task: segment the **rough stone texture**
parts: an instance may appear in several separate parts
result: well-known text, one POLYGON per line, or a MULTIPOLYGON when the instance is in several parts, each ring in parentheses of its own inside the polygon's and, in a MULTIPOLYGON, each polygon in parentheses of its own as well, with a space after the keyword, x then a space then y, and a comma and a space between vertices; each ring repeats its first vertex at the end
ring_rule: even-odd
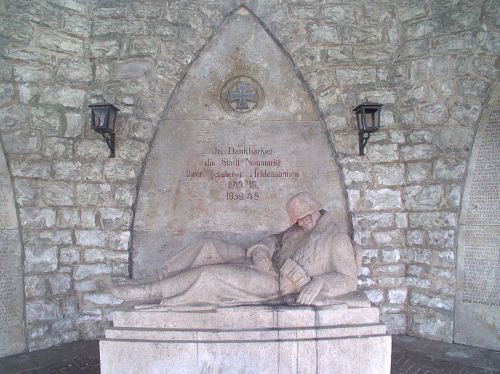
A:
MULTIPOLYGON (((446 341, 452 340, 454 312, 426 304, 412 305, 412 291, 434 298, 449 298, 455 295, 456 244, 448 236, 452 230, 456 241, 461 189, 479 115, 498 73, 498 7, 491 0, 422 2, 394 0, 376 2, 348 0, 340 4, 323 1, 241 1, 254 11, 290 56, 317 105, 346 183, 349 208, 353 213, 354 239, 365 251, 359 287, 382 295, 380 302, 383 318, 396 331, 446 341), (368 141, 365 158, 357 156, 356 124, 351 109, 364 97, 383 101, 382 129, 368 141), (380 232, 400 230, 404 241, 394 249, 381 242, 380 232), (405 303, 389 303, 389 291, 408 289, 405 303), (400 258, 395 264, 382 262, 384 253, 398 249, 400 258), (365 223, 374 221, 379 213, 382 221, 371 228, 365 223), (445 240, 437 240, 437 230, 446 232, 445 240), (404 271, 384 267, 402 265, 404 271)), ((47 1, 6 0, 0 3, 0 133, 14 181, 16 201, 26 220, 22 232, 26 247, 57 248, 57 269, 29 274, 31 284, 44 284, 39 293, 27 292, 27 305, 34 302, 75 305, 70 314, 27 324, 30 350, 60 344, 62 336, 86 338, 102 334, 110 308, 103 305, 83 308, 76 300, 105 287, 104 275, 121 278, 128 276, 122 257, 110 257, 108 251, 128 251, 131 231, 121 226, 131 217, 141 167, 169 96, 200 51, 235 5, 233 0, 167 2, 71 1, 47 1), (107 145, 89 129, 87 104, 106 99, 121 108, 117 123, 117 159, 107 159, 107 145), (49 277, 69 273, 73 279, 69 289, 62 287, 57 295, 51 295, 49 277), (75 242, 77 232, 91 230, 102 242, 83 246, 75 242), (122 209, 124 217, 116 229, 114 221, 102 220, 100 211, 122 209), (86 250, 103 250, 103 256, 87 255, 94 263, 86 263, 86 250)))

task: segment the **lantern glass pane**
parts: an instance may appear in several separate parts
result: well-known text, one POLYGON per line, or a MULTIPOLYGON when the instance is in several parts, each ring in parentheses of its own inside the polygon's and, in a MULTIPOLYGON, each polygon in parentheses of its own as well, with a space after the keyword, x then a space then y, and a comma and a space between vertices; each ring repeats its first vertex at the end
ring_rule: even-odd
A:
POLYGON ((356 113, 358 129, 359 130, 361 131, 363 128, 363 122, 361 121, 363 121, 362 117, 363 119, 362 113, 360 111, 356 112, 356 113))
POLYGON ((111 107, 109 114, 109 124, 108 126, 111 132, 113 132, 114 131, 116 115, 116 111, 112 108, 111 107))
POLYGON ((105 130, 107 126, 106 125, 106 120, 107 108, 94 108, 94 119, 93 124, 96 130, 105 130))

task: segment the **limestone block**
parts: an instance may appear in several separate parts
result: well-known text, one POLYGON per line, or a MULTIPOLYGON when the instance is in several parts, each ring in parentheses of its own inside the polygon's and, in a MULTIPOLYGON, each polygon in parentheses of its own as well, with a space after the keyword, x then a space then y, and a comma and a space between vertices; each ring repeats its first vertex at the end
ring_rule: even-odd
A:
POLYGON ((72 108, 81 108, 86 94, 84 90, 74 88, 64 87, 45 87, 42 91, 40 98, 40 103, 44 104, 61 105, 72 108))
POLYGON ((343 86, 346 85, 361 84, 365 84, 374 83, 376 80, 376 70, 371 68, 359 69, 337 68, 336 71, 336 75, 338 83, 343 86))
POLYGON ((117 62, 113 64, 112 71, 112 76, 116 79, 130 79, 139 78, 143 76, 148 74, 151 70, 151 62, 146 59, 135 59, 121 62, 117 62))
POLYGON ((9 103, 13 100, 14 93, 14 89, 12 85, 13 84, 1 83, 0 84, 0 105, 5 105, 9 103))
POLYGON ((369 144, 365 150, 369 161, 372 162, 385 162, 396 161, 399 159, 398 148, 397 144, 379 144, 373 143, 375 144, 369 144))
POLYGON ((24 276, 25 294, 27 299, 28 298, 43 297, 47 295, 48 290, 46 284, 45 278, 38 275, 34 275, 32 276, 24 276))
POLYGON ((473 127, 459 126, 455 126, 453 127, 448 127, 441 130, 437 139, 436 140, 436 145, 442 149, 451 149, 458 150, 466 153, 474 137, 474 131, 473 127))
POLYGON ((431 173, 432 164, 429 162, 417 162, 413 163, 408 163, 406 167, 407 168, 406 173, 406 180, 410 183, 421 183, 430 179, 431 173))
POLYGON ((428 232, 429 238, 429 245, 434 247, 443 248, 453 248, 455 245, 455 230, 433 230, 428 232))
POLYGON ((77 245, 94 247, 105 247, 107 239, 105 232, 97 230, 75 230, 76 242, 77 245))
POLYGON ((69 183, 63 182, 53 182, 44 184, 43 193, 43 200, 46 204, 50 205, 61 206, 70 206, 74 204, 75 193, 73 185, 69 183))
POLYGON ((122 231, 118 232, 113 232, 113 234, 109 236, 108 240, 108 244, 110 248, 110 249, 122 251, 128 251, 129 249, 130 240, 131 236, 130 231, 122 231))
POLYGON ((133 180, 137 177, 137 173, 136 166, 128 162, 115 160, 111 159, 106 161, 104 169, 105 178, 112 181, 122 181, 133 180))
POLYGON ((102 160, 109 156, 109 150, 104 142, 98 141, 95 139, 80 139, 76 144, 76 153, 79 158, 88 159, 86 160, 93 159, 98 159, 102 160))
POLYGON ((463 32, 463 33, 451 35, 447 35, 435 38, 435 51, 442 52, 449 52, 464 51, 472 49, 475 44, 474 41, 474 35, 470 32, 463 32))
POLYGON ((402 208, 401 198, 401 194, 398 190, 384 189, 377 190, 365 190, 365 206, 369 209, 374 210, 402 208))
POLYGON ((402 111, 404 112, 400 113, 399 120, 403 125, 410 125, 415 123, 415 113, 411 110, 409 111, 402 111))
POLYGON ((101 204, 106 202, 111 201, 111 185, 106 183, 93 184, 87 183, 81 183, 77 185, 77 204, 84 206, 89 206, 101 204))
POLYGON ((151 23, 151 28, 153 35, 157 35, 162 37, 163 40, 171 40, 175 38, 177 36, 178 30, 176 26, 170 22, 166 21, 156 21, 151 23))
POLYGON ((352 222, 355 229, 363 228, 364 229, 368 229, 389 228, 394 226, 394 215, 391 213, 377 213, 361 213, 353 214, 352 222))
POLYGON ((120 44, 118 40, 114 40, 109 38, 102 40, 92 40, 90 48, 94 57, 115 57, 119 56, 120 48, 120 44))
POLYGON ((61 161, 53 164, 54 179, 64 180, 71 181, 80 181, 82 177, 81 168, 82 164, 78 161, 61 161))
POLYGON ((375 179, 378 184, 382 186, 400 185, 404 184, 404 166, 399 164, 395 164, 391 165, 374 165, 373 170, 375 179))
POLYGON ((80 251, 78 247, 66 247, 60 249, 60 260, 61 264, 68 265, 76 264, 80 262, 80 251))
POLYGON ((20 84, 19 89, 19 100, 21 104, 28 104, 34 100, 39 94, 39 89, 38 85, 34 84, 20 84))
POLYGON ((48 244, 73 244, 72 234, 71 230, 53 230, 49 231, 36 231, 38 232, 31 231, 27 232, 26 230, 24 237, 26 242, 30 244, 35 244, 37 245, 41 243, 48 244))
POLYGON ((56 295, 67 292, 71 289, 71 276, 68 274, 55 274, 49 276, 48 279, 52 293, 52 295, 56 295))
POLYGON ((76 38, 52 31, 45 31, 41 33, 38 43, 39 47, 45 49, 55 52, 71 53, 76 54, 81 54, 83 51, 82 41, 76 38))
POLYGON ((43 154, 48 157, 52 157, 56 159, 68 159, 73 157, 73 141, 70 139, 61 138, 57 137, 46 137, 44 140, 43 150, 43 154))
POLYGON ((91 294, 85 293, 82 299, 86 302, 92 303, 98 305, 118 305, 122 303, 123 301, 119 299, 115 298, 110 294, 101 293, 91 294))
POLYGON ((84 59, 62 59, 59 63, 56 74, 57 79, 61 81, 78 82, 84 83, 89 82, 92 78, 92 73, 90 63, 84 59))
POLYGON ((415 287, 415 288, 428 289, 430 288, 430 282, 428 279, 424 279, 416 277, 407 277, 406 281, 408 286, 415 287))
POLYGON ((447 196, 447 200, 451 207, 454 208, 458 208, 460 207, 461 193, 461 186, 459 185, 449 185, 445 187, 445 189, 447 196))
POLYGON ((57 135, 60 133, 61 125, 60 119, 61 115, 58 111, 53 109, 39 108, 34 107, 31 112, 32 114, 31 120, 32 128, 40 130, 43 134, 50 135, 57 135))
POLYGON ((354 10, 352 7, 344 5, 328 5, 323 7, 322 12, 323 16, 327 18, 332 22, 346 23, 354 21, 354 10))
POLYGON ((422 231, 414 230, 408 230, 406 236, 406 242, 408 246, 417 245, 423 245, 424 241, 424 234, 422 231))
POLYGON ((129 255, 128 252, 122 251, 118 251, 118 252, 101 249, 91 248, 93 249, 86 249, 84 252, 84 258, 85 262, 90 263, 98 263, 107 261, 112 260, 110 261, 115 261, 127 263, 129 259, 129 255))
POLYGON ((366 295, 370 301, 371 302, 376 305, 378 305, 382 302, 383 302, 385 298, 383 290, 372 289, 370 290, 366 290, 364 291, 366 295))
POLYGON ((428 54, 430 49, 430 43, 428 39, 422 39, 414 41, 410 41, 406 43, 402 46, 400 56, 407 58, 411 58, 424 56, 428 54))
POLYGON ((61 319, 62 315, 60 307, 56 301, 37 300, 39 301, 29 302, 26 305, 26 320, 28 324, 37 321, 52 321, 61 319))
POLYGON ((146 54, 155 55, 158 53, 160 46, 159 40, 153 39, 150 37, 136 37, 131 42, 131 54, 141 55, 146 54))
POLYGON ((82 129, 84 123, 84 119, 82 115, 77 113, 67 113, 65 114, 66 118, 66 129, 64 135, 66 137, 77 137, 81 135, 82 129))
MULTIPOLYGON (((481 110, 481 106, 477 104, 465 102, 457 102, 451 107, 450 112, 451 117, 462 123, 470 124, 474 123, 478 120, 481 110)), ((473 60, 476 61, 476 59, 473 60)))
POLYGON ((395 335, 406 335, 406 326, 407 324, 406 315, 402 313, 397 314, 389 314, 381 318, 382 321, 387 324, 387 333, 395 335))
POLYGON ((131 207, 134 201, 135 195, 135 186, 129 186, 131 187, 124 186, 120 186, 115 188, 114 198, 117 203, 123 206, 128 208, 131 207))
POLYGON ((387 247, 400 247, 404 245, 404 238, 401 230, 391 230, 389 231, 379 231, 373 233, 373 237, 375 241, 378 246, 387 247))
POLYGON ((55 226, 55 221, 56 213, 54 209, 48 208, 40 208, 26 207, 21 209, 20 210, 20 222, 23 227, 32 228, 47 228, 55 226))
POLYGON ((403 160, 408 161, 413 161, 413 160, 417 161, 429 159, 433 158, 436 154, 436 150, 434 146, 429 144, 419 144, 415 145, 402 146, 401 151, 403 160))
MULTIPOLYGON (((6 153, 19 154, 27 154, 36 153, 41 147, 41 140, 38 132, 32 131, 15 131, 17 132, 8 133, 3 136, 5 151, 6 153)), ((32 173, 42 178, 47 174, 46 165, 49 163, 42 161, 39 162, 40 171, 38 172, 28 164, 25 164, 23 161, 17 160, 13 162, 19 167, 20 167, 26 171, 21 170, 17 171, 23 176, 30 176, 32 173)), ((49 169, 48 173, 50 173, 49 169)))
POLYGON ((32 25, 20 21, 15 19, 9 19, 1 16, 0 21, 0 35, 7 38, 26 42, 30 40, 33 33, 32 25))
POLYGON ((3 56, 7 58, 27 61, 40 62, 50 63, 50 58, 49 54, 38 51, 30 47, 22 46, 15 44, 7 44, 3 50, 3 56))
POLYGON ((81 210, 80 208, 80 213, 81 223, 82 227, 87 228, 96 228, 97 226, 96 217, 97 211, 92 208, 82 208, 81 210))
POLYGON ((77 0, 51 0, 48 2, 68 9, 69 9, 79 13, 84 13, 86 9, 86 6, 84 2, 77 0))
POLYGON ((332 43, 337 44, 340 42, 340 38, 338 30, 335 24, 327 24, 323 23, 321 24, 311 24, 308 28, 310 41, 313 45, 318 44, 327 44, 332 43))
MULTIPOLYGON (((397 249, 393 249, 395 250, 383 250, 382 253, 382 261, 385 263, 395 263, 399 261, 400 259, 400 251, 397 249)), ((401 241, 403 241, 403 239, 401 236, 401 241)))
POLYGON ((90 36, 90 32, 91 24, 90 20, 84 17, 68 12, 63 14, 63 30, 69 33, 83 38, 87 38, 90 36))
POLYGON ((39 247, 25 246, 25 273, 47 272, 51 272, 57 270, 58 260, 58 250, 56 246, 50 247, 39 247))
POLYGON ((156 128, 153 122, 142 120, 135 119, 130 121, 132 126, 131 136, 138 139, 143 140, 150 141, 152 138, 156 128))
POLYGON ((434 185, 432 186, 423 187, 421 186, 409 186, 404 188, 404 195, 405 207, 410 210, 435 210, 442 206, 443 200, 443 187, 440 185, 434 185))
POLYGON ((102 208, 99 210, 100 218, 100 222, 103 228, 106 229, 121 228, 125 228, 129 227, 131 220, 131 214, 129 211, 113 208, 102 208))
POLYGON ((398 288, 396 289, 392 289, 388 290, 388 299, 390 303, 399 304, 403 303, 406 301, 407 295, 407 289, 405 288, 398 288))
POLYGON ((453 298, 430 297, 424 294, 413 291, 411 292, 410 303, 412 305, 422 305, 427 306, 431 308, 448 310, 449 311, 453 310, 454 301, 453 298))
POLYGON ((14 79, 19 82, 37 82, 49 80, 51 77, 51 71, 49 67, 42 65, 38 66, 35 64, 31 65, 22 65, 14 66, 14 79))
POLYGON ((462 97, 470 97, 482 99, 486 97, 489 89, 489 85, 486 81, 476 78, 477 79, 464 78, 459 80, 459 87, 460 93, 462 97))
POLYGON ((426 20, 418 22, 413 23, 407 26, 405 33, 407 40, 413 40, 420 39, 431 34, 436 30, 439 30, 440 26, 438 19, 426 19, 426 20))
POLYGON ((149 147, 148 143, 142 141, 131 139, 127 139, 129 140, 124 141, 122 145, 117 149, 116 157, 120 159, 135 162, 141 162, 145 160, 149 147))
POLYGON ((94 277, 97 275, 105 275, 111 273, 111 266, 107 264, 95 264, 91 265, 79 265, 74 268, 74 273, 73 275, 75 280, 79 281, 90 277, 94 277))

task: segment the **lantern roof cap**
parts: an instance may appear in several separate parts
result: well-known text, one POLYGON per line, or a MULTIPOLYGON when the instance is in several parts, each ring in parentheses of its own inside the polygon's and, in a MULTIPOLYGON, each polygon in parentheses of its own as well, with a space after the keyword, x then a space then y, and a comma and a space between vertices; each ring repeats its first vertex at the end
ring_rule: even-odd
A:
POLYGON ((101 103, 97 103, 88 105, 88 107, 92 108, 97 107, 102 107, 109 106, 113 108, 118 111, 120 111, 117 107, 110 103, 106 102, 99 102, 101 103))
POLYGON ((379 103, 373 102, 372 102, 365 100, 365 101, 358 105, 352 110, 354 111, 358 111, 360 108, 365 107, 380 107, 380 108, 384 105, 379 103))

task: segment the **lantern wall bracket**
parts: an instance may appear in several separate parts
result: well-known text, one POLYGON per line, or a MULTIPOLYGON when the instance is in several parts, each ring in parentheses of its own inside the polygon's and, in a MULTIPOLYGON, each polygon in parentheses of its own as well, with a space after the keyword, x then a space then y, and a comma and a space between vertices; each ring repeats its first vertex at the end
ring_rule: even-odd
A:
POLYGON ((365 155, 365 154, 364 150, 369 138, 370 138, 370 133, 368 132, 359 132, 359 155, 361 156, 365 155))
POLYGON ((110 151, 110 158, 114 158, 115 156, 115 134, 113 133, 102 133, 102 137, 103 137, 110 151))

